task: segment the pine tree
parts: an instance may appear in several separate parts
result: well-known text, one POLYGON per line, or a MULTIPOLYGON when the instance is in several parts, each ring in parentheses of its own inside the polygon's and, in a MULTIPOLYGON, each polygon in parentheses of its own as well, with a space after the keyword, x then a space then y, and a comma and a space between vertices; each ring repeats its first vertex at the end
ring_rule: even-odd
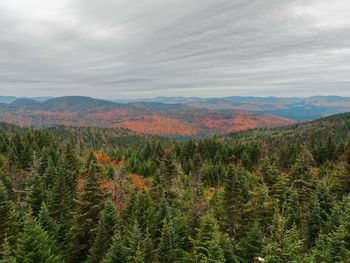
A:
POLYGON ((2 238, 3 242, 2 247, 0 247, 0 263, 16 263, 16 260, 14 256, 13 257, 13 252, 11 248, 6 234, 3 240, 2 238))
POLYGON ((43 176, 48 166, 50 158, 52 161, 49 149, 48 148, 44 148, 42 152, 41 156, 39 160, 38 173, 41 176, 43 176))
POLYGON ((12 205, 12 202, 9 200, 7 192, 4 186, 3 185, 1 179, 0 181, 0 240, 4 240, 5 234, 10 223, 10 219, 9 216, 12 205))
POLYGON ((340 262, 347 262, 350 258, 350 251, 346 249, 344 240, 343 235, 340 231, 336 231, 328 234, 321 233, 316 241, 315 247, 311 251, 311 253, 308 258, 309 262, 323 262, 327 263, 340 262))
POLYGON ((154 261, 155 256, 154 249, 154 243, 152 239, 148 230, 149 229, 146 229, 146 233, 144 236, 143 244, 144 258, 144 262, 147 263, 153 263, 154 261))
POLYGON ((222 247, 221 240, 221 236, 218 230, 213 233, 213 237, 209 244, 208 250, 207 261, 209 263, 224 263, 226 262, 224 250, 222 247))
POLYGON ((164 218, 163 223, 162 231, 161 232, 161 236, 157 251, 157 259, 159 263, 171 263, 175 262, 174 253, 173 242, 172 240, 170 231, 166 218, 164 218))
POLYGON ((58 172, 56 167, 50 156, 48 163, 48 165, 43 175, 43 180, 44 188, 48 190, 48 189, 52 188, 55 183, 57 180, 58 176, 58 172))
POLYGON ((267 263, 282 262, 298 262, 302 256, 303 246, 303 239, 301 239, 295 225, 293 225, 289 230, 286 226, 286 220, 283 216, 276 212, 274 219, 272 231, 271 236, 266 239, 263 245, 262 249, 262 253, 263 257, 267 263))
POLYGON ((313 246, 315 242, 322 227, 326 227, 328 223, 331 212, 332 206, 332 201, 328 193, 327 187, 322 183, 318 185, 316 191, 312 195, 310 203, 308 207, 307 225, 308 227, 308 245, 309 247, 313 246))
POLYGON ((177 211, 174 211, 169 222, 170 226, 169 226, 172 231, 171 233, 173 244, 175 256, 176 259, 181 259, 185 253, 191 245, 190 237, 191 235, 191 229, 188 222, 188 218, 177 211))
POLYGON ((22 169, 29 169, 33 161, 33 155, 32 150, 29 144, 27 143, 25 143, 25 145, 19 159, 19 163, 20 163, 22 169))
POLYGON ((225 223, 228 232, 231 238, 237 238, 239 227, 242 222, 243 218, 243 209, 245 205, 248 200, 247 185, 247 179, 246 174, 243 168, 236 169, 230 165, 228 172, 227 177, 225 184, 225 190, 223 198, 223 203, 225 214, 225 223))
POLYGON ((108 250, 112 243, 112 239, 114 235, 116 227, 117 221, 117 217, 115 213, 115 208, 111 200, 108 200, 105 205, 104 209, 102 212, 98 225, 97 233, 95 239, 94 244, 90 250, 89 255, 87 261, 88 263, 92 263, 96 262, 97 263, 101 261, 108 250))
POLYGON ((192 254, 187 255, 188 260, 191 262, 226 262, 224 258, 224 247, 228 241, 226 239, 219 231, 218 225, 215 219, 210 215, 206 215, 202 218, 200 227, 198 230, 198 234, 196 239, 192 239, 193 250, 192 254))
POLYGON ((175 193, 174 193, 173 189, 173 185, 174 181, 177 176, 178 172, 175 163, 173 156, 170 150, 169 150, 167 151, 166 151, 162 159, 161 170, 162 181, 163 185, 165 198, 166 198, 168 202, 171 202, 174 198, 175 193))
POLYGON ((261 252, 263 239, 263 235, 259 226, 256 222, 244 238, 241 239, 237 250, 238 250, 238 254, 240 258, 240 262, 254 262, 253 258, 255 257, 253 256, 259 256, 261 252))
POLYGON ((54 250, 57 251, 61 247, 59 243, 59 237, 60 227, 55 220, 51 218, 49 212, 48 208, 44 202, 43 202, 40 210, 38 214, 37 219, 38 222, 41 226, 43 230, 45 230, 53 241, 57 249, 54 250))
POLYGON ((312 180, 311 163, 313 162, 313 156, 306 150, 304 150, 300 155, 296 162, 291 168, 289 174, 289 176, 291 180, 291 182, 295 187, 298 192, 300 203, 304 203, 308 200, 309 200, 310 195, 313 191, 314 187, 312 180))
POLYGON ((85 178, 83 190, 79 194, 78 198, 76 201, 76 208, 73 217, 73 224, 70 230, 69 236, 71 241, 69 247, 69 262, 84 262, 93 243, 95 237, 101 210, 103 209, 103 201, 105 197, 105 193, 100 187, 99 173, 101 170, 95 155, 91 152, 87 160, 85 172, 85 178))
POLYGON ((39 177, 40 176, 36 176, 33 183, 30 194, 29 193, 29 198, 28 202, 31 206, 32 210, 34 216, 37 216, 41 208, 41 206, 45 198, 45 193, 43 185, 39 177))
POLYGON ((126 256, 127 252, 126 248, 124 244, 124 241, 121 236, 119 229, 117 229, 113 237, 112 244, 107 253, 102 263, 125 263, 126 261, 126 256))
POLYGON ((299 197, 297 191, 292 191, 289 196, 287 202, 285 209, 287 222, 286 221, 287 227, 291 227, 294 223, 298 227, 301 221, 301 214, 300 210, 299 197))
POLYGON ((350 251, 350 194, 348 194, 348 196, 344 198, 344 207, 341 216, 340 221, 339 232, 343 233, 343 237, 342 237, 345 243, 346 249, 350 251))
POLYGON ((67 143, 64 153, 64 162, 66 169, 72 172, 76 172, 79 170, 80 166, 80 161, 75 150, 74 146, 73 141, 69 141, 71 142, 67 143))
POLYGON ((50 216, 61 226, 60 231, 60 240, 64 239, 66 234, 69 230, 72 219, 72 211, 75 204, 73 200, 75 197, 75 193, 72 193, 70 189, 72 186, 70 185, 71 181, 67 178, 69 175, 63 165, 59 158, 57 162, 57 167, 55 168, 56 174, 56 178, 53 184, 52 189, 48 192, 47 203, 48 208, 50 212, 50 216))
POLYGON ((5 188, 9 199, 13 201, 16 199, 16 193, 14 191, 14 184, 12 180, 10 179, 8 174, 6 173, 0 168, 0 180, 5 188))
POLYGON ((132 229, 128 231, 125 244, 126 246, 126 262, 131 263, 141 260, 141 258, 140 258, 143 254, 144 250, 144 246, 143 241, 144 241, 144 237, 141 231, 137 222, 136 220, 135 222, 132 229))
POLYGON ((133 218, 133 220, 137 220, 138 223, 142 232, 145 233, 145 230, 150 227, 153 221, 154 221, 154 217, 155 215, 153 206, 151 200, 148 195, 144 187, 142 190, 138 192, 136 197, 135 204, 135 205, 131 214, 129 214, 130 218, 133 218))
POLYGON ((59 255, 53 253, 53 248, 54 246, 51 241, 47 232, 42 229, 41 227, 31 215, 27 214, 24 220, 24 227, 23 231, 20 236, 17 243, 17 248, 15 251, 16 263, 49 263, 62 262, 59 255))
POLYGON ((321 210, 320 206, 319 201, 316 194, 313 194, 311 201, 308 207, 307 225, 308 233, 308 237, 307 241, 308 245, 309 248, 313 246, 316 240, 321 229, 322 218, 321 217, 321 210))
POLYGON ((5 232, 7 236, 9 244, 10 244, 11 248, 15 248, 17 245, 17 240, 20 233, 23 232, 23 219, 25 214, 23 212, 16 203, 11 203, 10 207, 8 211, 7 217, 2 217, 2 219, 6 219, 6 228, 5 232))
POLYGON ((157 213, 156 217, 155 226, 155 239, 159 239, 161 236, 161 230, 163 226, 164 220, 165 219, 166 219, 168 223, 170 220, 170 210, 166 199, 163 197, 160 202, 157 213))

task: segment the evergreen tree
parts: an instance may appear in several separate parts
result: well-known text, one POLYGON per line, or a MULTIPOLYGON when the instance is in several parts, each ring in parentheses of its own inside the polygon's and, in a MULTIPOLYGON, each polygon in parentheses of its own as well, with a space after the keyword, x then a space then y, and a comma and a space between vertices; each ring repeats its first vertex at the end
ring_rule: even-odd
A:
POLYGON ((289 174, 289 176, 291 180, 291 184, 293 184, 298 192, 299 198, 301 203, 305 203, 309 199, 310 195, 313 191, 312 190, 314 189, 314 185, 312 181, 311 163, 313 162, 313 156, 306 150, 304 150, 300 155, 296 162, 291 168, 289 174))
POLYGON ((130 215, 128 216, 134 220, 137 220, 138 223, 142 232, 145 233, 145 230, 150 227, 152 223, 154 220, 154 215, 155 215, 153 206, 151 200, 148 195, 144 187, 142 190, 138 192, 136 197, 135 204, 133 208, 133 210, 130 215))
POLYGON ((207 262, 210 263, 224 263, 226 262, 224 249, 222 247, 221 240, 221 236, 219 231, 215 231, 213 234, 213 239, 210 241, 208 249, 207 262))
POLYGON ((294 223, 298 227, 301 222, 301 214, 300 210, 299 197, 297 191, 292 191, 289 196, 287 202, 285 209, 287 222, 286 221, 287 227, 291 227, 294 223))
POLYGON ((33 155, 32 150, 29 144, 27 143, 25 143, 25 145, 21 154, 19 158, 19 162, 21 166, 22 169, 29 169, 33 161, 33 155))
POLYGON ((174 253, 173 242, 172 240, 170 231, 166 218, 164 218, 160 241, 158 246, 157 255, 157 259, 159 263, 171 263, 175 262, 174 253))
POLYGON ((30 191, 28 203, 31 205, 32 211, 34 216, 37 216, 41 208, 41 206, 45 198, 45 193, 43 185, 39 177, 40 176, 36 176, 34 180, 34 182, 31 188, 31 193, 30 191))
POLYGON ((54 247, 47 232, 42 229, 41 227, 31 215, 27 214, 24 220, 24 227, 23 231, 19 237, 17 244, 17 248, 15 251, 16 263, 48 263, 63 262, 58 255, 53 253, 54 247))
POLYGON ((95 237, 101 210, 103 209, 103 201, 105 197, 105 193, 100 186, 101 185, 99 177, 100 168, 97 160, 92 151, 88 157, 86 165, 84 186, 76 201, 76 209, 73 216, 73 224, 70 230, 69 236, 71 241, 68 251, 69 251, 69 262, 84 262, 93 243, 95 237))
POLYGON ((308 215, 307 219, 308 233, 308 245, 309 247, 313 246, 315 242, 322 227, 326 227, 328 223, 331 212, 332 206, 332 201, 329 196, 328 191, 325 185, 321 183, 316 190, 312 195, 311 201, 308 207, 308 215))
POLYGON ((155 226, 156 233, 155 234, 155 238, 158 239, 161 237, 161 230, 163 226, 164 220, 165 218, 169 223, 171 217, 168 204, 166 199, 163 197, 160 202, 157 213, 156 217, 155 226))
POLYGON ((61 226, 60 231, 60 240, 64 239, 67 232, 68 232, 72 219, 72 211, 75 204, 74 202, 75 194, 71 192, 70 187, 73 187, 70 185, 71 181, 67 177, 69 176, 60 159, 57 162, 57 166, 55 169, 57 177, 53 183, 52 189, 48 192, 47 205, 49 209, 51 217, 61 226))
POLYGON ((112 239, 114 235, 116 227, 117 221, 117 217, 115 213, 115 208, 111 200, 108 200, 105 205, 104 209, 102 212, 99 222, 96 236, 94 244, 90 250, 89 255, 87 262, 91 263, 95 262, 97 263, 101 261, 108 250, 112 243, 112 239))
POLYGON ((254 225, 249 231, 245 237, 241 239, 237 249, 239 257, 240 257, 240 262, 254 262, 254 256, 258 257, 261 253, 263 239, 263 235, 259 226, 256 222, 254 225))
POLYGON ((303 246, 303 239, 300 238, 299 234, 295 225, 293 225, 290 229, 286 228, 286 219, 280 214, 276 213, 275 216, 271 236, 267 238, 263 245, 262 249, 262 253, 263 257, 267 263, 284 262, 298 262, 302 256, 303 246))
POLYGON ((10 223, 10 217, 9 219, 10 210, 12 206, 12 202, 9 200, 7 192, 4 186, 3 185, 1 179, 0 182, 0 240, 4 240, 5 234, 10 223))
POLYGON ((162 181, 163 185, 165 198, 166 198, 168 202, 172 201, 174 198, 175 193, 174 193, 173 189, 173 185, 174 181, 178 174, 178 173, 172 153, 169 149, 168 151, 166 151, 162 159, 161 170, 162 181))
POLYGON ((116 230, 116 231, 113 237, 112 244, 107 253, 102 263, 123 263, 127 262, 126 260, 126 256, 127 252, 126 248, 124 244, 124 240, 122 239, 121 234, 119 230, 116 230))
POLYGON ((345 243, 343 238, 343 234, 339 231, 335 231, 328 235, 323 233, 319 235, 318 239, 316 241, 316 245, 311 251, 311 253, 308 258, 308 262, 323 262, 327 263, 340 262, 348 262, 350 259, 350 251, 346 249, 345 243))
POLYGON ((38 223, 41 225, 42 229, 46 231, 52 240, 56 248, 58 248, 54 250, 57 251, 61 248, 59 237, 60 227, 58 223, 53 219, 50 216, 48 208, 44 202, 43 202, 40 210, 38 214, 37 219, 38 223))
POLYGON ((69 143, 67 143, 64 153, 64 162, 66 169, 73 172, 77 172, 79 170, 80 166, 80 161, 75 150, 74 144, 71 140, 69 143))
POLYGON ((16 260, 14 256, 8 240, 7 236, 6 234, 3 240, 2 238, 3 242, 3 243, 1 247, 0 248, 0 263, 16 263, 16 260))
POLYGON ((230 165, 228 172, 227 177, 225 184, 225 190, 223 198, 223 203, 225 214, 225 224, 229 233, 231 238, 238 238, 238 233, 239 227, 243 220, 243 213, 245 204, 248 200, 247 185, 247 179, 245 171, 241 168, 236 169, 230 165))
POLYGON ((192 256, 190 253, 187 257, 190 262, 226 262, 224 257, 225 251, 224 253, 224 248, 227 242, 226 238, 222 235, 219 231, 218 225, 215 219, 210 215, 205 215, 202 219, 200 227, 198 230, 198 234, 196 239, 192 239, 193 251, 192 256))
POLYGON ((137 222, 136 220, 135 222, 132 229, 128 231, 125 244, 126 246, 126 262, 131 263, 136 262, 140 262, 140 260, 143 260, 144 248, 144 237, 141 231, 137 222))
POLYGON ((56 167, 53 161, 50 156, 48 163, 48 165, 43 175, 43 180, 44 188, 48 190, 48 189, 52 188, 56 181, 58 177, 58 172, 56 167))
POLYGON ((321 216, 321 210, 317 195, 314 194, 309 205, 308 210, 307 224, 308 230, 308 240, 307 238, 308 243, 308 247, 312 247, 313 246, 318 235, 321 229, 321 225, 322 221, 321 216))

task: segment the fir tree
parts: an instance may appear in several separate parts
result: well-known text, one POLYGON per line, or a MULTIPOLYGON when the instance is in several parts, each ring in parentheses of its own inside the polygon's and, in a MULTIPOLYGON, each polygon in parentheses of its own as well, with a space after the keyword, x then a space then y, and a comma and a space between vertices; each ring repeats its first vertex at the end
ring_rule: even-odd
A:
POLYGON ((124 244, 124 240, 122 239, 121 234, 119 230, 116 230, 116 231, 113 237, 112 244, 107 253, 102 263, 125 263, 126 261, 126 256, 127 252, 126 248, 124 244))
POLYGON ((302 256, 303 246, 303 239, 300 238, 299 234, 295 225, 293 225, 289 230, 286 226, 286 220, 283 216, 276 212, 274 219, 272 231, 271 236, 265 240, 262 249, 262 253, 263 257, 267 263, 282 262, 298 262, 302 256))
POLYGON ((242 168, 236 169, 230 166, 228 171, 227 178, 225 184, 225 190, 223 198, 223 203, 225 214, 225 223, 228 232, 231 238, 237 238, 238 231, 240 223, 242 223, 244 206, 248 199, 247 186, 247 181, 246 174, 242 168))
POLYGON ((313 156, 306 150, 304 150, 300 155, 296 162, 291 168, 289 174, 289 176, 291 180, 291 182, 295 187, 298 192, 299 198, 301 203, 305 203, 309 199, 310 195, 313 191, 314 185, 312 181, 311 163, 313 162, 313 156))
POLYGON ((287 227, 291 227, 294 223, 298 227, 301 221, 301 215, 300 210, 299 197, 297 191, 292 191, 289 196, 287 202, 285 209, 287 222, 286 221, 287 227))
POLYGON ((163 223, 162 231, 161 232, 161 236, 157 251, 157 259, 159 263, 171 263, 175 262, 174 253, 173 242, 172 240, 170 231, 166 218, 164 218, 163 223))
POLYGON ((32 150, 29 144, 27 143, 26 143, 20 156, 19 161, 20 164, 22 169, 29 169, 33 161, 33 155, 32 150))
POLYGON ((0 181, 0 240, 4 240, 5 234, 10 223, 10 219, 9 216, 12 205, 12 202, 9 200, 7 192, 4 186, 3 185, 1 179, 0 181))
POLYGON ((1 247, 0 248, 0 263, 16 263, 16 260, 14 256, 13 257, 13 252, 11 248, 6 234, 3 240, 2 238, 3 242, 3 243, 1 247))
POLYGON ((132 229, 128 231, 126 240, 125 244, 126 246, 126 262, 131 263, 142 260, 140 257, 143 255, 144 251, 144 247, 143 243, 144 239, 142 232, 141 232, 138 224, 136 220, 135 222, 132 229))
POLYGON ((192 239, 193 250, 192 255, 190 254, 187 256, 190 262, 224 262, 224 246, 227 241, 224 236, 220 232, 216 220, 210 215, 205 215, 202 219, 200 227, 198 230, 198 234, 196 239, 192 239))
POLYGON ((27 214, 24 220, 24 227, 23 231, 19 237, 17 244, 17 248, 15 251, 16 263, 48 263, 63 262, 58 255, 53 253, 54 249, 53 250, 54 246, 47 232, 42 229, 41 227, 31 215, 27 214))
POLYGON ((35 217, 39 213, 41 206, 45 198, 45 193, 43 185, 39 177, 40 176, 36 176, 34 180, 34 182, 31 188, 31 192, 30 193, 28 202, 31 206, 33 214, 35 217))
POLYGON ((93 243, 95 237, 101 210, 103 209, 103 201, 105 197, 105 193, 100 187, 101 184, 99 178, 100 167, 94 154, 91 152, 87 160, 85 172, 85 180, 83 189, 79 194, 78 198, 76 201, 76 208, 73 217, 73 224, 70 230, 69 236, 71 241, 69 248, 69 262, 84 262, 93 243))
POLYGON ((58 223, 53 219, 50 216, 48 208, 44 202, 43 202, 40 210, 38 214, 37 219, 38 222, 41 226, 48 234, 53 241, 57 249, 54 250, 57 251, 61 247, 59 243, 59 237, 60 227, 58 223))
POLYGON ((56 167, 50 156, 48 163, 48 165, 43 175, 43 181, 44 187, 45 189, 49 189, 53 187, 53 186, 57 180, 58 176, 58 172, 56 167))
POLYGON ((112 243, 112 239, 114 235, 116 227, 117 221, 117 217, 115 213, 115 208, 112 201, 108 200, 105 205, 104 209, 102 212, 98 225, 97 233, 95 239, 94 244, 90 250, 89 255, 87 262, 91 263, 95 262, 97 263, 101 261, 108 250, 112 243))
POLYGON ((256 222, 254 225, 249 231, 246 236, 240 240, 238 248, 238 254, 240 258, 240 262, 254 262, 254 256, 258 257, 261 253, 263 239, 263 235, 259 226, 256 222))

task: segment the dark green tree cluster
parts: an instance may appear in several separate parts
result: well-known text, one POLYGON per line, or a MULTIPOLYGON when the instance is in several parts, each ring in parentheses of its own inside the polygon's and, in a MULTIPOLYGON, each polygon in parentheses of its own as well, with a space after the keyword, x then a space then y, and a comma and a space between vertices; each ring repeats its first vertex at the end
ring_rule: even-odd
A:
MULTIPOLYGON (((116 262, 165 263, 221 263, 272 262, 350 262, 350 139, 344 135, 343 139, 329 135, 323 140, 300 139, 295 141, 286 138, 278 143, 280 149, 271 151, 275 144, 262 136, 243 137, 239 140, 227 137, 165 143, 152 136, 145 143, 98 149, 84 152, 78 142, 82 138, 61 127, 56 130, 54 136, 46 130, 30 128, 23 130, 9 125, 8 133, 0 133, 0 262, 23 262, 112 263, 116 262), (69 140, 59 141, 66 133, 69 140)), ((94 136, 95 132, 84 127, 83 132, 94 136)), ((101 147, 97 144, 87 148, 101 147)))

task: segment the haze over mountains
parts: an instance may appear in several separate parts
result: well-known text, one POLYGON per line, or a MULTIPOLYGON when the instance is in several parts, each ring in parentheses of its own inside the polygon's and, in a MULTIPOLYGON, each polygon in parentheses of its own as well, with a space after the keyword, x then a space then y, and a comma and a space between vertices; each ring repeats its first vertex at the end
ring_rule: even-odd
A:
POLYGON ((54 98, 30 98, 1 97, 1 101, 10 102, 0 104, 0 120, 24 126, 47 127, 60 125, 77 126, 86 126, 112 128, 122 127, 141 133, 147 133, 175 137, 200 137, 221 134, 253 128, 281 126, 303 121, 310 120, 342 112, 350 111, 350 98, 331 96, 324 97, 320 96, 308 98, 244 97, 236 97, 214 98, 158 97, 153 99, 122 101, 116 102, 79 96, 69 96, 54 98))
POLYGON ((168 104, 182 103, 197 108, 204 108, 214 110, 234 109, 271 114, 295 120, 299 122, 311 120, 338 113, 350 111, 350 97, 332 96, 315 96, 307 98, 287 97, 252 97, 230 96, 231 97, 213 98, 185 97, 158 97, 150 99, 136 100, 121 100, 118 102, 132 102, 139 101, 158 102, 168 104))

